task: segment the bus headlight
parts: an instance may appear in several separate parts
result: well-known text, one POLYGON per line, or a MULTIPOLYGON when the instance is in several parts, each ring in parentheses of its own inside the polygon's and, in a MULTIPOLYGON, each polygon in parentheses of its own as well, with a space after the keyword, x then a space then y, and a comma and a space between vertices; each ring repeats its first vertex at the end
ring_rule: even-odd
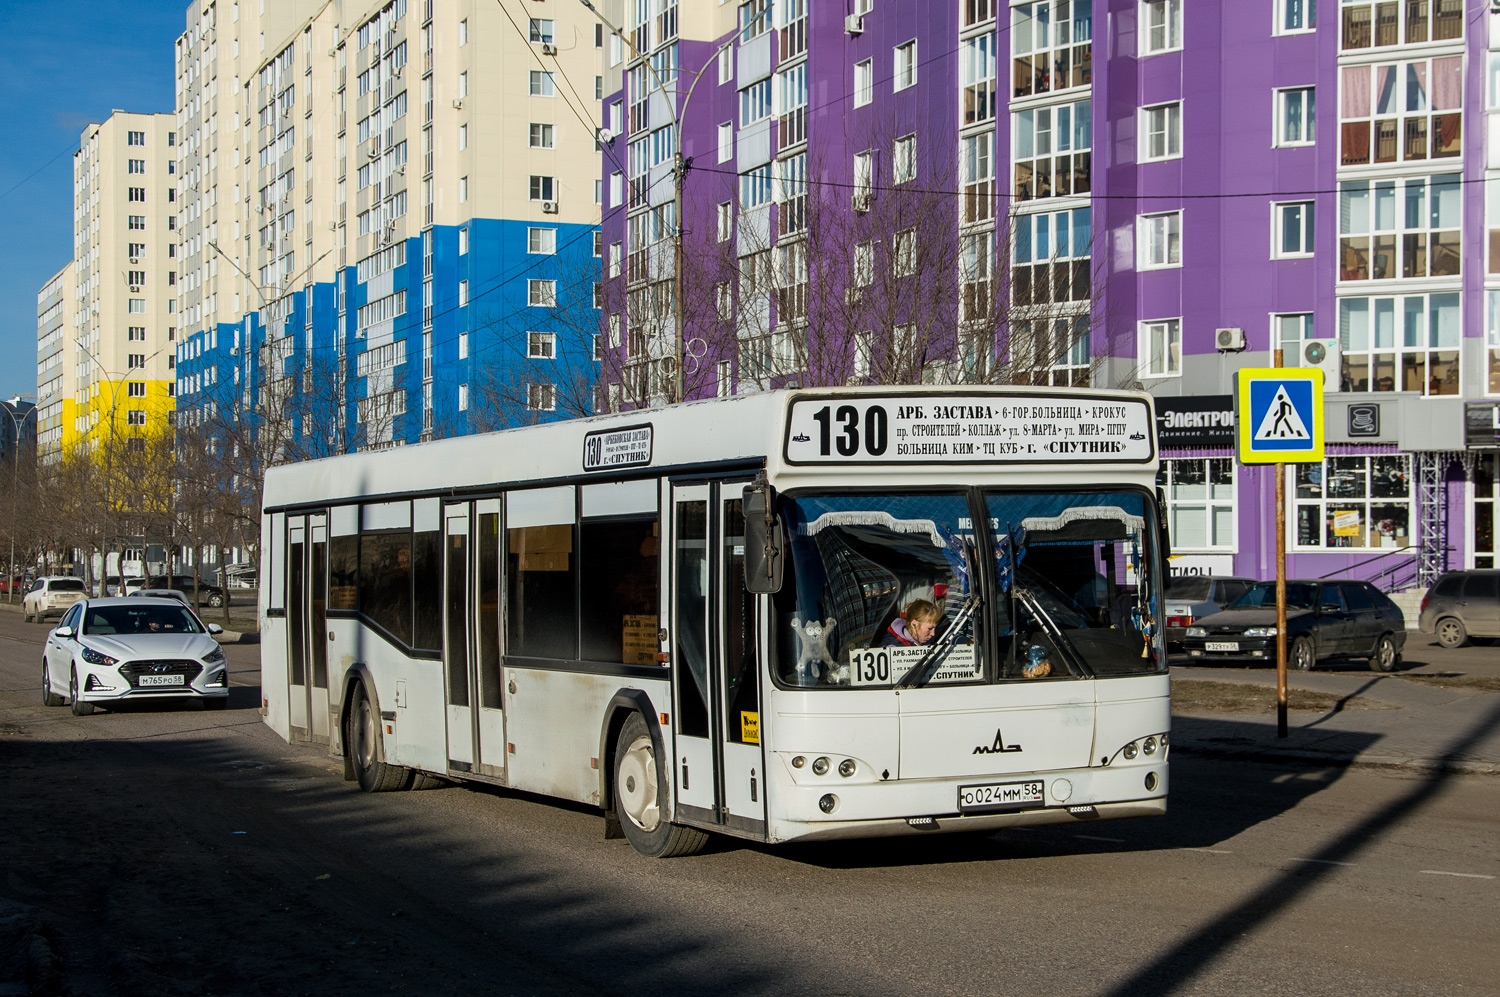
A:
POLYGON ((1136 742, 1132 741, 1125 746, 1122 751, 1123 757, 1127 760, 1132 760, 1136 758, 1138 753, 1138 746, 1136 742))
POLYGON ((806 756, 798 755, 791 758, 791 764, 794 769, 802 769, 806 764, 806 756))
POLYGON ((824 794, 819 800, 819 806, 821 811, 826 814, 831 814, 837 808, 838 802, 838 798, 833 794, 824 794))
POLYGON ((1154 755, 1157 749, 1157 742, 1155 737, 1147 737, 1142 743, 1142 750, 1147 756, 1154 755))
POLYGON ((815 775, 820 776, 826 775, 830 768, 830 761, 825 755, 814 760, 812 764, 812 771, 815 775))
POLYGON ((851 759, 845 759, 840 764, 838 768, 839 774, 843 777, 848 778, 853 776, 856 771, 856 763, 851 759))

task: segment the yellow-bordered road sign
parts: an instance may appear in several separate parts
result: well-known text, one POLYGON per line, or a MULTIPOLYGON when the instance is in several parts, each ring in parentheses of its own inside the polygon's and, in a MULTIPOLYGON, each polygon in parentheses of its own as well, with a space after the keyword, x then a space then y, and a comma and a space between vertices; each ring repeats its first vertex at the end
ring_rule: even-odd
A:
POLYGON ((1323 372, 1316 368, 1246 368, 1237 372, 1238 398, 1237 452, 1241 463, 1320 463, 1324 456, 1324 423, 1323 372))

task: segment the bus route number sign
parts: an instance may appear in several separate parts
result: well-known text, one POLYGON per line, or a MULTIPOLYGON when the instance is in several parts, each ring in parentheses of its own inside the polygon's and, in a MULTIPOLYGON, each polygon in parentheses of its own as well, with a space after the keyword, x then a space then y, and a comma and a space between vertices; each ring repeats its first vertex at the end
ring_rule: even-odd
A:
POLYGON ((628 467, 650 465, 652 458, 652 426, 648 424, 620 429, 586 434, 583 447, 583 470, 588 471, 611 470, 628 467))
POLYGON ((1131 398, 1080 395, 1054 396, 1036 395, 841 397, 797 399, 791 407, 785 451, 788 464, 876 463, 880 464, 1097 463, 1147 462, 1154 456, 1150 407, 1145 401, 1131 398))

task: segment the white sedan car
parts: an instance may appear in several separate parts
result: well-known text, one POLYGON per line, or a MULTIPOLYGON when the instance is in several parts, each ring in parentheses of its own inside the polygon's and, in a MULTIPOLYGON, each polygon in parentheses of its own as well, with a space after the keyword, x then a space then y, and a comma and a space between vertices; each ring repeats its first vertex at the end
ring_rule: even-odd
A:
POLYGON ((43 702, 50 707, 70 702, 74 716, 92 714, 95 704, 155 698, 198 698, 209 709, 224 709, 229 693, 225 655, 212 635, 223 632, 216 624, 204 625, 185 604, 170 598, 120 597, 83 600, 74 604, 46 640, 43 665, 43 702))

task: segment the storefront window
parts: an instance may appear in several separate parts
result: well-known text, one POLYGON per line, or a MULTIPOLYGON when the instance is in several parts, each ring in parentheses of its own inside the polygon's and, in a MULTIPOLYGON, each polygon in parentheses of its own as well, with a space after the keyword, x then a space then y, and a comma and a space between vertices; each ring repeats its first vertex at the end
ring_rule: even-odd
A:
POLYGON ((1332 457, 1319 464, 1297 464, 1294 482, 1294 497, 1297 547, 1314 549, 1375 547, 1396 548, 1409 546, 1412 515, 1410 458, 1405 455, 1332 457))
POLYGON ((1173 548, 1181 551, 1234 550, 1234 462, 1232 458, 1193 458, 1163 461, 1158 481, 1166 492, 1170 532, 1173 548))

